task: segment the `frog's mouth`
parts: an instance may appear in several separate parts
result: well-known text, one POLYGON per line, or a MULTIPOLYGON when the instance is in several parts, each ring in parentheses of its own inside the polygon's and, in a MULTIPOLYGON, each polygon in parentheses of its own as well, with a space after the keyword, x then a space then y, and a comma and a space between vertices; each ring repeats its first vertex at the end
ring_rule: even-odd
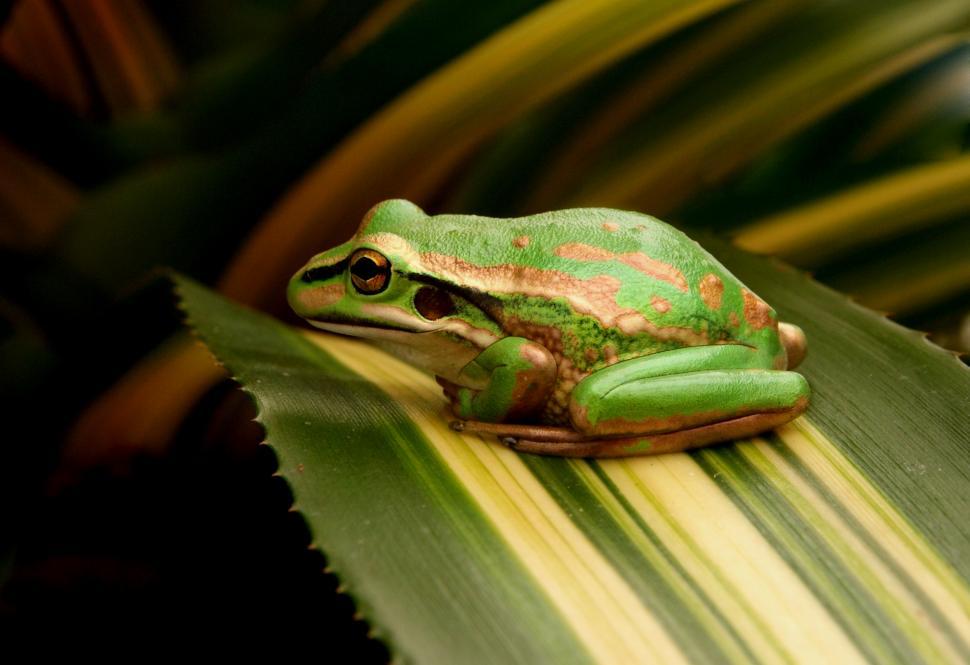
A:
POLYGON ((433 333, 441 330, 443 326, 430 324, 425 327, 409 327, 397 324, 385 323, 378 325, 366 321, 354 320, 349 320, 345 322, 326 321, 307 318, 307 322, 316 328, 330 332, 356 337, 371 339, 387 339, 400 340, 404 336, 433 333))

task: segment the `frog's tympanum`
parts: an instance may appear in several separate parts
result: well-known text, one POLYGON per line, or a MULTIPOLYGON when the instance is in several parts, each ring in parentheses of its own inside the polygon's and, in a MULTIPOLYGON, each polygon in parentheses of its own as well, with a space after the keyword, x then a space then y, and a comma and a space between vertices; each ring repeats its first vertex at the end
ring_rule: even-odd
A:
POLYGON ((369 210, 352 240, 313 257, 290 281, 287 297, 294 311, 317 328, 368 339, 401 358, 436 375, 455 415, 454 428, 494 433, 515 450, 569 456, 616 456, 674 451, 755 434, 790 421, 806 409, 811 390, 802 375, 791 371, 805 355, 806 338, 797 326, 778 322, 776 312, 685 234, 647 215, 608 209, 572 209, 512 219, 457 215, 429 216, 411 202, 390 199, 369 210))

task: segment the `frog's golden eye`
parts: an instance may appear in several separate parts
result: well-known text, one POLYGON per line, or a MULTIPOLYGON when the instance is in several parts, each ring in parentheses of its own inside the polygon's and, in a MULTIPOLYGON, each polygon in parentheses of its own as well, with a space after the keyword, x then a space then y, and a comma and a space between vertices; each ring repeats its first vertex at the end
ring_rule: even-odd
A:
POLYGON ((387 286, 390 280, 390 265, 386 257, 378 252, 368 249, 360 249, 355 252, 351 258, 350 265, 351 280, 355 288, 362 294, 371 295, 382 292, 387 286))

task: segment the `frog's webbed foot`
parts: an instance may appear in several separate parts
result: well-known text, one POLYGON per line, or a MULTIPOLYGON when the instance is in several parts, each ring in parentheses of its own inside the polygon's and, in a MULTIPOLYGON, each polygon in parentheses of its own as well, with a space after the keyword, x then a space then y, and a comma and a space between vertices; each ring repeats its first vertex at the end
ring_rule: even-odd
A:
POLYGON ((496 435, 503 443, 513 450, 534 454, 573 457, 615 457, 658 454, 682 451, 715 443, 752 436, 787 423, 804 411, 808 403, 806 399, 783 411, 753 414, 696 427, 658 434, 625 435, 610 437, 584 435, 568 427, 537 425, 519 425, 504 423, 488 423, 476 421, 452 420, 451 427, 457 431, 496 435))
POLYGON ((792 369, 800 364, 807 354, 807 340, 805 334, 799 326, 784 322, 780 322, 778 328, 779 338, 786 352, 787 362, 786 369, 792 369))
POLYGON ((459 431, 496 434, 502 442, 513 450, 534 454, 573 457, 617 457, 678 452, 719 442, 748 437, 782 425, 797 417, 807 406, 807 399, 788 410, 770 413, 759 413, 683 430, 658 434, 627 435, 614 437, 586 436, 566 427, 485 423, 474 421, 453 421, 450 426, 459 431))

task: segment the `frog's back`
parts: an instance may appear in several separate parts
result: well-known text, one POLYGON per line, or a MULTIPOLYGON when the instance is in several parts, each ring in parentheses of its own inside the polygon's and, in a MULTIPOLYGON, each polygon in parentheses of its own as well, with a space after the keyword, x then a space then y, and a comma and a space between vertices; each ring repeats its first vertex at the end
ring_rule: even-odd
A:
POLYGON ((670 225, 644 214, 601 208, 586 208, 557 211, 525 217, 504 219, 459 215, 440 215, 415 225, 407 234, 418 243, 429 270, 446 269, 460 257, 463 278, 473 286, 477 270, 481 289, 494 295, 508 294, 508 310, 518 312, 516 306, 531 307, 530 313, 515 318, 542 318, 530 296, 541 301, 568 302, 576 314, 593 319, 601 325, 604 344, 612 344, 619 356, 641 355, 678 347, 725 343, 744 343, 772 354, 779 352, 776 313, 694 241, 670 225))

